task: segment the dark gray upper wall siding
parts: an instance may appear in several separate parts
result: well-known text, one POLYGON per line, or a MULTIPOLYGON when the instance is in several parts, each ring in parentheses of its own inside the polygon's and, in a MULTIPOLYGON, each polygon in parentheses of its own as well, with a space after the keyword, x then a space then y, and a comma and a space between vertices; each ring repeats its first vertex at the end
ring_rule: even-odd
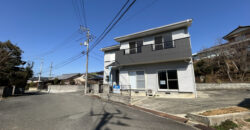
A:
POLYGON ((190 39, 188 38, 184 38, 182 39, 174 40, 175 48, 164 49, 162 50, 157 50, 153 51, 152 49, 152 45, 150 45, 142 46, 142 51, 141 53, 133 54, 124 54, 124 50, 117 51, 115 55, 116 55, 116 62, 119 63, 117 64, 122 66, 126 65, 141 64, 163 62, 168 61, 172 61, 180 59, 191 58, 192 55, 190 43, 190 39))
POLYGON ((186 28, 177 28, 177 29, 165 31, 166 32, 157 33, 152 35, 142 36, 144 37, 139 37, 127 40, 122 41, 120 42, 121 44, 125 42, 134 41, 140 39, 144 39, 144 38, 153 36, 160 35, 173 32, 179 30, 184 29, 184 32, 187 33, 188 33, 188 29, 186 28))

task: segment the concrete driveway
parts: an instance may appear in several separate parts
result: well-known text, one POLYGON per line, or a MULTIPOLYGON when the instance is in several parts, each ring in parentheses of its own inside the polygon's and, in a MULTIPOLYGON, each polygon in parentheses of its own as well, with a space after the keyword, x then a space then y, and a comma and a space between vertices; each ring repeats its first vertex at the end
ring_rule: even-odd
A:
POLYGON ((159 111, 165 112, 170 114, 183 116, 188 113, 191 112, 196 112, 204 110, 213 109, 222 107, 235 106, 246 106, 250 107, 250 90, 243 89, 241 90, 218 90, 202 91, 198 91, 198 98, 194 99, 176 99, 156 98, 147 98, 138 102, 137 101, 134 105, 159 111))
POLYGON ((169 129, 173 130, 194 129, 194 128, 185 124, 182 124, 169 119, 159 117, 122 105, 104 102, 98 99, 88 96, 84 96, 80 93, 69 93, 65 94, 49 94, 41 95, 23 96, 6 99, 0 102, 0 129, 3 130, 47 130, 69 130, 73 129, 75 130, 102 129, 106 130, 115 129, 130 129, 128 130, 137 129, 135 130, 142 129, 144 130, 149 129, 169 129))

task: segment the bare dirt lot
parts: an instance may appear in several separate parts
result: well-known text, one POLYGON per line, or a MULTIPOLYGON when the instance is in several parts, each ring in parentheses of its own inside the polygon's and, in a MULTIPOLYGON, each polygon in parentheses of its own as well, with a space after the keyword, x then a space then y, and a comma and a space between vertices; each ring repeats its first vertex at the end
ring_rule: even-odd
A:
POLYGON ((201 113, 200 114, 200 115, 207 116, 217 115, 226 114, 233 113, 244 112, 249 111, 249 109, 244 107, 243 107, 233 106, 235 107, 230 107, 218 109, 211 110, 201 113))

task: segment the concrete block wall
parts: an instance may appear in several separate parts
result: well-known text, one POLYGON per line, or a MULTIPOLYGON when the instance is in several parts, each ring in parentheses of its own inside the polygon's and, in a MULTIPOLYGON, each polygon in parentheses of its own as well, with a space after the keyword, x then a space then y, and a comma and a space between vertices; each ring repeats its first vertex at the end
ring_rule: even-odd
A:
POLYGON ((110 90, 109 85, 105 84, 102 85, 103 91, 103 93, 109 93, 110 90))
POLYGON ((197 90, 208 90, 223 89, 250 89, 250 83, 220 83, 222 84, 216 83, 196 83, 197 90))
POLYGON ((60 93, 73 92, 84 91, 84 85, 49 85, 48 88, 48 92, 51 93, 60 93))
POLYGON ((96 94, 99 93, 99 84, 91 84, 90 87, 91 85, 92 93, 96 94))

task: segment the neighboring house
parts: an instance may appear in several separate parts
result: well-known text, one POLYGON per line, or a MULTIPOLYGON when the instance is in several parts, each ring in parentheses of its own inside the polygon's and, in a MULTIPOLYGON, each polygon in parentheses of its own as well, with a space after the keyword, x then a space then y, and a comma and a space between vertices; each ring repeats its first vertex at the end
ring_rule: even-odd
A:
POLYGON ((64 74, 60 76, 54 77, 56 78, 65 84, 69 85, 70 84, 75 84, 74 79, 81 76, 81 74, 79 73, 73 73, 71 74, 64 74))
MULTIPOLYGON (((88 80, 89 78, 88 83, 89 84, 97 84, 95 83, 102 84, 103 82, 103 71, 99 71, 101 72, 93 72, 88 74, 88 80)), ((80 75, 82 76, 77 77, 74 79, 75 83, 76 84, 80 85, 84 85, 85 83, 85 74, 80 75)))
MULTIPOLYGON (((39 82, 39 77, 34 77, 30 78, 27 82, 28 83, 32 83, 30 82, 37 83, 39 82)), ((40 82, 48 82, 50 78, 48 77, 41 77, 40 80, 40 82)))
MULTIPOLYGON (((250 26, 239 26, 239 27, 235 29, 231 32, 222 38, 227 41, 226 43, 214 46, 203 50, 197 53, 193 54, 193 60, 195 61, 206 58, 211 58, 219 55, 223 49, 223 53, 224 51, 228 51, 225 53, 231 54, 230 48, 236 48, 240 50, 242 55, 246 56, 246 58, 245 60, 250 62, 250 26)), ((250 64, 249 65, 250 67, 250 64)))
POLYGON ((189 19, 184 21, 179 22, 159 27, 139 32, 115 38, 120 44, 100 49, 104 52, 104 76, 103 83, 111 86, 115 85, 119 85, 122 90, 127 89, 133 90, 134 94, 143 95, 170 96, 176 96, 181 97, 182 94, 185 97, 194 97, 196 93, 195 81, 193 68, 191 47, 190 40, 190 36, 188 32, 188 28, 191 24, 193 20, 189 19))

